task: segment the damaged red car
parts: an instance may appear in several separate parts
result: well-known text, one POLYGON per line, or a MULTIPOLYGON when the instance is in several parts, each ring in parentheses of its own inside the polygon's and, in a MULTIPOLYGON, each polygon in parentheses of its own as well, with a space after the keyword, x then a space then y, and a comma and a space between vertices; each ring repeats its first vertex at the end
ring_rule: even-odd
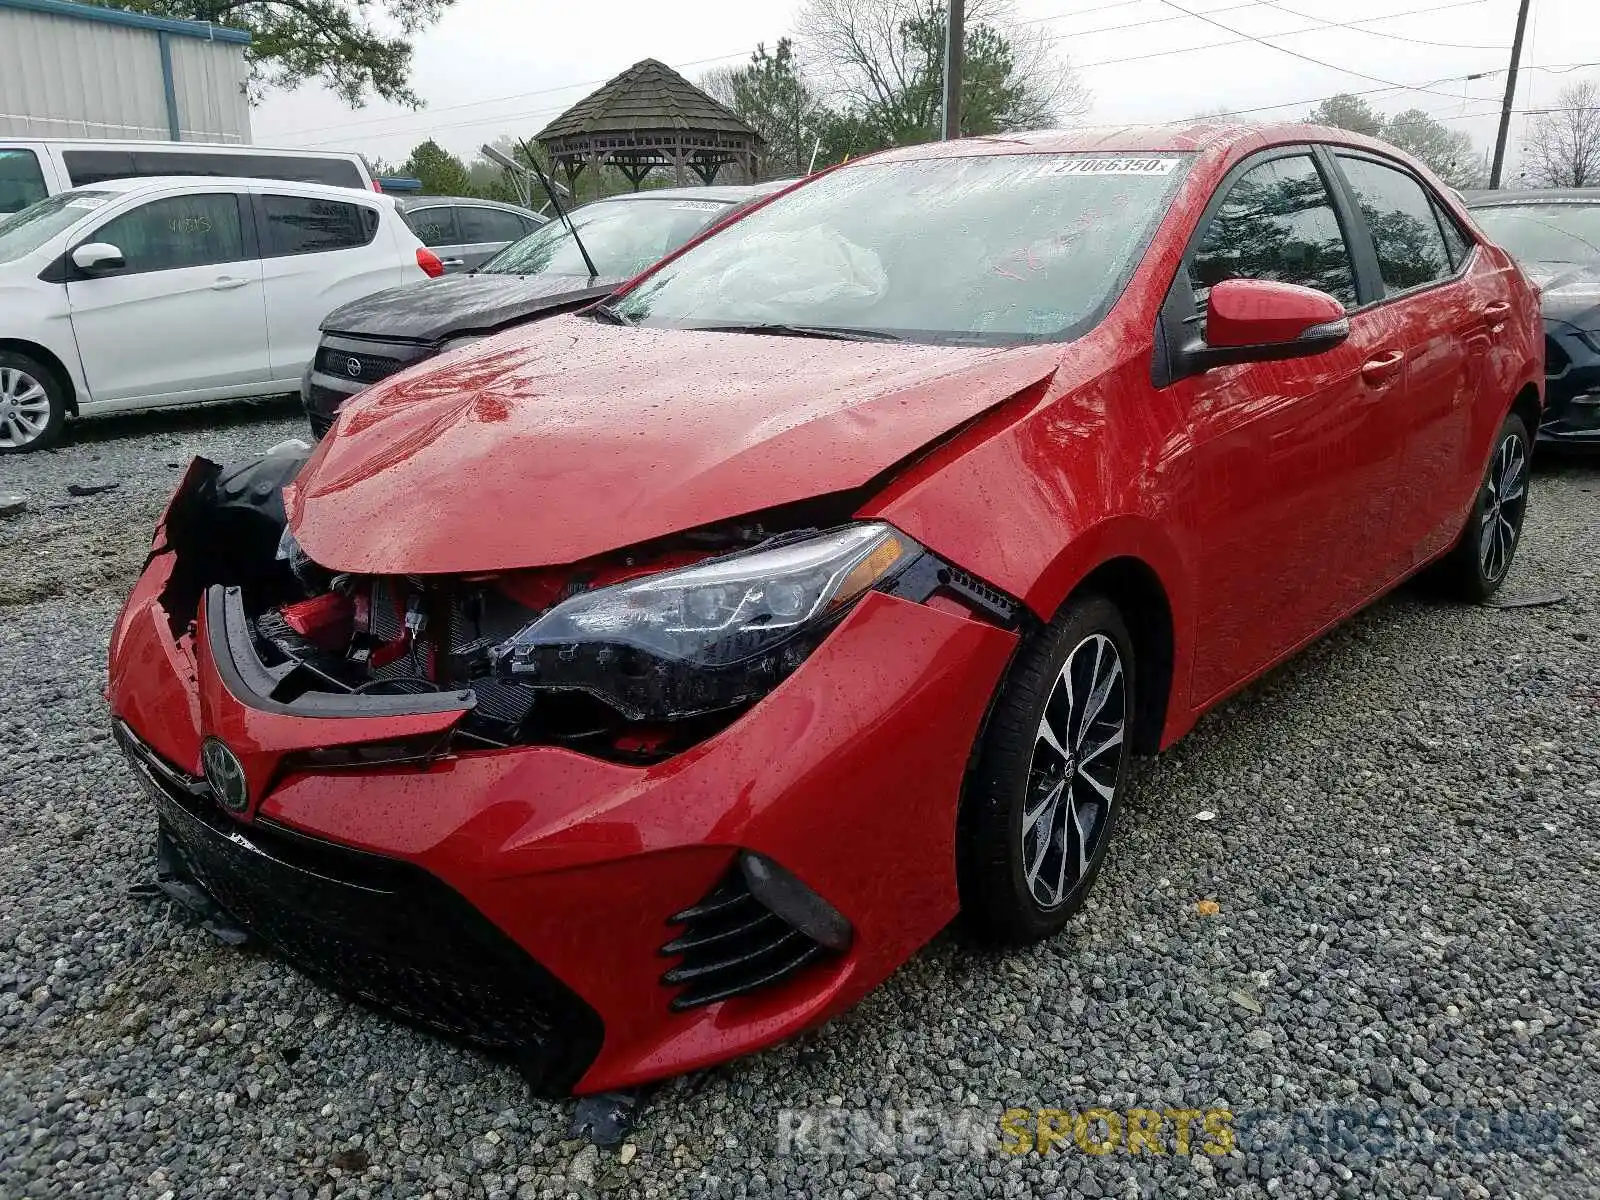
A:
POLYGON ((511 1054, 550 1092, 604 1093, 725 1060, 815 1025, 860 999, 959 913, 998 942, 1047 938, 1080 906, 1109 850, 1133 755, 1180 738, 1204 710, 1430 563, 1466 598, 1483 598, 1506 578, 1521 531, 1543 376, 1539 308, 1520 272, 1425 169, 1386 146, 1340 131, 1294 125, 1013 135, 894 150, 812 178, 654 268, 601 307, 491 337, 379 384, 349 406, 316 450, 227 467, 196 461, 171 502, 110 645, 109 697, 116 733, 155 802, 160 880, 228 937, 249 935, 319 979, 423 1024, 511 1054))

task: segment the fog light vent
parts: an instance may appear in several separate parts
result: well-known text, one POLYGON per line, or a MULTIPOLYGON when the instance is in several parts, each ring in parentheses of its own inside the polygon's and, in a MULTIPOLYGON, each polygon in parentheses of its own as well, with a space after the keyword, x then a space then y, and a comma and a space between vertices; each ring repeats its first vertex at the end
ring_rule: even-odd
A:
POLYGON ((684 988, 670 1003, 674 1010, 693 1008, 737 996, 786 979, 814 961, 848 948, 852 928, 840 913, 790 873, 763 856, 743 851, 732 869, 700 902, 669 917, 669 923, 684 927, 660 952, 681 959, 662 976, 663 983, 684 988))

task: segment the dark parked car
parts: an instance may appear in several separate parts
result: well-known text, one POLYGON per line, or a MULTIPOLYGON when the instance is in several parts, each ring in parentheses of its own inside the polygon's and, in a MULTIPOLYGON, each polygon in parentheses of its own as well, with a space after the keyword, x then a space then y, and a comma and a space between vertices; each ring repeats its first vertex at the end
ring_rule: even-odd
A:
POLYGON ((446 274, 478 269, 510 245, 545 225, 550 219, 517 205, 475 198, 440 196, 425 196, 396 200, 403 216, 420 240, 438 256, 446 274))
POLYGON ((1540 288, 1546 347, 1546 415, 1538 434, 1540 440, 1600 445, 1600 188, 1473 192, 1465 197, 1475 219, 1491 238, 1513 255, 1529 278, 1540 288))
POLYGON ((313 434, 320 439, 331 426, 340 406, 354 393, 413 364, 523 322, 573 310, 597 300, 732 212, 793 182, 780 181, 756 185, 655 190, 617 196, 585 205, 569 214, 599 275, 593 277, 566 226, 556 219, 512 245, 476 271, 382 291, 332 311, 323 322, 321 343, 303 384, 303 398, 313 434))

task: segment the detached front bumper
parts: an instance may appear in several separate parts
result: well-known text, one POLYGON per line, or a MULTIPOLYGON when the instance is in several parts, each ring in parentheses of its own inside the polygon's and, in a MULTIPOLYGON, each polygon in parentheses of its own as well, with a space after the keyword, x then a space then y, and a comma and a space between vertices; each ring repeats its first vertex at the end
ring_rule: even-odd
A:
POLYGON ((629 767, 549 745, 468 752, 417 765, 315 769, 309 756, 332 747, 391 743, 448 727, 466 709, 436 702, 429 711, 331 715, 275 702, 229 644, 214 596, 191 631, 175 636, 160 599, 173 565, 170 552, 154 557, 113 633, 109 699, 133 746, 181 782, 198 780, 202 741, 216 737, 236 755, 249 786, 240 815, 229 816, 204 789, 165 786, 148 770, 160 815, 207 888, 237 921, 316 976, 434 1027, 507 1048, 539 1066, 553 1090, 606 1091, 697 1068, 765 1046, 829 1018, 876 986, 956 914, 956 811, 970 752, 1016 636, 982 621, 872 592, 794 674, 728 729, 652 767, 629 767), (848 946, 815 954, 741 892, 740 864, 754 855, 776 866, 849 922, 848 946), (769 974, 668 945, 724 937, 702 914, 738 903, 799 950, 792 969, 769 974))

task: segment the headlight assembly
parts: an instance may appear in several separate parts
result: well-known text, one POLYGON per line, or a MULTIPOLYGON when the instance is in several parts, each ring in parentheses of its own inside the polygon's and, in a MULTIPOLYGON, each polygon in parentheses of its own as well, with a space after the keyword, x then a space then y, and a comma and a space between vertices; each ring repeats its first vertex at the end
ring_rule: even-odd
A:
POLYGON ((577 595, 557 605, 493 650, 496 664, 537 687, 580 690, 595 695, 635 720, 688 717, 741 704, 764 694, 802 662, 855 600, 868 590, 894 579, 922 553, 919 545, 885 524, 867 521, 773 547, 739 553, 577 595))

